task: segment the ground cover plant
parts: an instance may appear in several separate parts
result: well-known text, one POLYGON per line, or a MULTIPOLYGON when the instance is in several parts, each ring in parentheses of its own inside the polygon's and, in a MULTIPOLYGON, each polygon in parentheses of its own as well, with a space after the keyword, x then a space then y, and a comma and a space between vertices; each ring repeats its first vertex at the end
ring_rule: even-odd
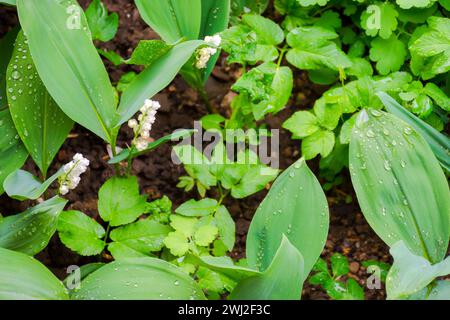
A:
POLYGON ((129 2, 58 0, 0 0, 1 19, 0 36, 0 211, 0 299, 63 299, 86 300, 133 299, 220 300, 379 299, 450 300, 448 244, 450 239, 449 140, 447 135, 450 100, 450 25, 448 1, 327 1, 287 0, 263 1, 217 0, 137 0, 129 2))

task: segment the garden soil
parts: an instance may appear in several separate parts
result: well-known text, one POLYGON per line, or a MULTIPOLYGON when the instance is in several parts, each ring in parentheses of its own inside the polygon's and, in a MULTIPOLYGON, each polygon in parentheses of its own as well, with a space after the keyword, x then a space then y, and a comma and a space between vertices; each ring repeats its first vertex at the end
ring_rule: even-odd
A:
MULTIPOLYGON (((384 290, 369 290, 365 284, 370 275, 360 263, 371 259, 391 263, 388 248, 371 229, 365 220, 358 205, 348 173, 344 173, 344 183, 327 192, 331 218, 330 231, 322 257, 328 261, 332 253, 337 252, 348 257, 350 264, 350 276, 359 282, 365 289, 366 299, 385 299, 384 290)), ((107 164, 108 157, 104 142, 83 128, 76 126, 58 154, 52 166, 53 173, 64 164, 70 161, 75 153, 83 153, 91 162, 90 170, 82 177, 81 185, 66 197, 70 200, 69 209, 82 211, 94 218, 98 218, 97 203, 97 194, 100 187, 112 174, 112 170, 107 164)), ((165 145, 154 152, 135 160, 132 172, 137 175, 143 192, 149 195, 149 199, 157 199, 166 194, 176 206, 197 195, 195 191, 186 193, 176 187, 179 177, 185 174, 183 168, 172 163, 171 158, 171 145, 165 145)), ((153 138, 159 138, 179 128, 193 128, 193 122, 206 114, 205 105, 195 91, 188 87, 179 76, 173 83, 156 97, 162 105, 152 132, 153 138)), ((297 91, 293 95, 288 107, 278 115, 269 117, 266 121, 271 129, 281 129, 280 142, 281 168, 285 169, 301 157, 299 141, 291 140, 289 133, 281 128, 282 123, 294 112, 311 107, 315 101, 328 88, 310 83, 305 73, 298 72, 295 77, 297 91)), ((103 0, 110 11, 119 13, 120 25, 116 38, 110 42, 97 44, 104 49, 113 50, 122 56, 128 58, 140 40, 159 38, 141 19, 132 1, 126 0, 103 0)), ((239 70, 225 63, 226 56, 222 56, 207 85, 207 91, 211 101, 225 117, 230 114, 230 103, 234 95, 230 88, 239 75, 239 70)), ((264 191, 243 200, 228 199, 225 203, 235 220, 237 229, 237 239, 236 246, 231 255, 235 260, 245 256, 246 235, 253 216, 259 204, 268 192, 264 191)), ((62 279, 66 276, 65 270, 70 265, 82 265, 93 261, 92 258, 80 257, 63 246, 56 234, 46 249, 36 257, 62 279)), ((0 197, 0 212, 5 215, 15 214, 25 210, 30 203, 13 201, 4 195, 0 197)), ((14 9, 1 8, 0 13, 0 38, 17 23, 17 17, 14 9)), ((112 81, 117 82, 121 75, 130 71, 140 72, 139 68, 128 66, 115 67, 105 60, 112 81)), ((303 295, 303 299, 327 299, 327 295, 319 288, 305 283, 303 295)), ((132 131, 124 128, 120 135, 119 146, 125 146, 132 138, 132 131)), ((307 163, 318 175, 318 160, 307 163)), ((36 168, 31 161, 27 162, 26 169, 36 173, 36 168)), ((105 253, 102 259, 106 261, 112 258, 105 253)), ((79 0, 85 8, 89 1, 79 0)))

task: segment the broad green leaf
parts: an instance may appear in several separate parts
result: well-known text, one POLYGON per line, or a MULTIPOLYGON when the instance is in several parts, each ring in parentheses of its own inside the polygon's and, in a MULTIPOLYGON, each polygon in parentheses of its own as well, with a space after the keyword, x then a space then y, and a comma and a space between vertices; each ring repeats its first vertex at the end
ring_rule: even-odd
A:
POLYGON ((377 3, 368 6, 366 10, 361 16, 361 25, 363 29, 365 29, 367 35, 374 37, 378 34, 381 38, 385 39, 389 39, 394 31, 397 29, 398 23, 397 18, 399 14, 398 13, 394 5, 389 3, 377 3))
POLYGON ((413 7, 422 8, 428 7, 430 4, 434 2, 434 0, 396 0, 396 2, 401 8, 405 9, 409 9, 413 7))
MULTIPOLYGON (((446 280, 439 280, 441 281, 437 281, 436 286, 432 289, 427 298, 429 300, 450 300, 450 281, 446 280)), ((424 289, 427 290, 429 289, 424 289)))
POLYGON ((49 178, 46 181, 42 182, 29 172, 22 170, 17 170, 12 173, 5 179, 4 184, 4 188, 9 197, 22 201, 28 199, 35 200, 42 196, 47 190, 53 182, 60 177, 65 172, 61 169, 49 178))
POLYGON ((202 0, 192 0, 188 1, 184 0, 172 0, 168 1, 160 0, 153 1, 151 0, 135 0, 135 3, 144 21, 155 31, 160 35, 163 40, 169 43, 174 43, 183 38, 190 40, 198 39, 201 27, 202 15, 202 0))
POLYGON ((183 256, 189 251, 189 242, 188 238, 181 232, 177 231, 176 232, 172 232, 164 239, 164 243, 165 245, 170 251, 174 256, 182 257, 183 256))
POLYGON ((176 231, 180 231, 186 238, 188 238, 192 237, 196 228, 197 222, 198 224, 198 219, 196 218, 180 216, 181 215, 171 215, 170 218, 171 221, 170 224, 176 231))
POLYGON ((384 242, 391 246, 401 240, 416 254, 426 257, 433 263, 439 262, 443 258, 447 251, 449 235, 450 211, 450 192, 446 178, 437 160, 425 139, 410 126, 395 116, 376 110, 362 110, 352 133, 350 145, 350 168, 352 181, 363 213, 371 226, 384 242))
POLYGON ((45 177, 47 170, 61 146, 66 139, 73 125, 73 121, 64 114, 51 97, 41 80, 37 72, 30 54, 26 38, 21 31, 17 37, 12 59, 7 70, 7 92, 10 110, 11 115, 18 133, 31 156, 45 177))
POLYGON ((450 172, 450 162, 449 158, 450 146, 450 139, 411 113, 399 104, 398 104, 396 100, 384 93, 380 92, 378 95, 388 111, 409 124, 427 141, 441 165, 447 172, 450 172))
POLYGON ((219 236, 222 241, 230 252, 232 251, 235 244, 235 240, 236 228, 234 221, 229 212, 225 206, 221 205, 217 210, 214 217, 219 231, 219 236))
POLYGON ((329 0, 298 0, 301 5, 306 7, 307 6, 317 5, 324 6, 328 3, 329 0))
POLYGON ((329 216, 327 200, 318 181, 305 163, 304 159, 300 159, 279 176, 266 197, 257 210, 250 227, 247 239, 247 256, 250 266, 264 272, 268 268, 282 240, 282 235, 285 234, 290 241, 300 252, 304 259, 304 277, 305 279, 322 252, 328 234, 329 216))
POLYGON ((340 276, 345 275, 349 272, 349 264, 346 257, 343 255, 338 253, 334 253, 330 259, 331 263, 331 267, 333 275, 335 278, 340 276))
POLYGON ((350 67, 352 63, 342 50, 333 42, 328 42, 321 45, 309 45, 307 44, 295 47, 287 52, 286 57, 289 63, 302 70, 316 70, 325 67, 335 70, 344 69, 350 67))
POLYGON ((196 131, 194 130, 180 129, 175 131, 171 134, 163 137, 153 142, 149 143, 146 149, 142 151, 139 151, 135 149, 125 149, 119 154, 115 157, 108 161, 109 164, 115 164, 125 160, 131 157, 132 158, 142 155, 149 152, 170 141, 175 142, 190 136, 196 131))
POLYGON ((81 289, 72 294, 72 299, 79 300, 107 300, 111 299, 126 300, 201 300, 205 299, 202 291, 193 279, 181 270, 172 264, 159 259, 149 258, 135 258, 116 261, 108 264, 89 275, 81 284, 81 289))
POLYGON ((371 42, 370 57, 372 61, 376 62, 376 68, 381 75, 386 75, 392 72, 396 72, 401 68, 405 61, 407 55, 407 51, 404 43, 400 40, 393 34, 391 37, 387 39, 377 38, 371 42))
POLYGON ((333 132, 328 130, 320 130, 305 138, 302 143, 302 153, 306 160, 314 159, 319 153, 323 157, 327 157, 332 151, 334 147, 335 143, 335 137, 333 132))
POLYGON ((224 117, 218 114, 210 114, 201 118, 202 126, 203 129, 208 130, 214 129, 219 130, 223 129, 222 128, 222 124, 227 120, 224 117))
POLYGON ((292 132, 294 138, 304 138, 313 134, 319 130, 320 128, 318 124, 316 116, 312 113, 308 111, 298 111, 290 118, 283 124, 283 129, 284 128, 292 132))
POLYGON ((110 235, 110 237, 115 245, 118 243, 128 247, 133 250, 146 255, 161 250, 163 246, 163 240, 172 230, 169 226, 161 224, 153 220, 146 219, 113 230, 110 235))
POLYGON ((0 41, 0 46, 2 49, 0 53, 0 110, 2 110, 8 106, 6 86, 6 73, 8 65, 11 59, 12 53, 14 49, 14 43, 18 32, 20 28, 16 27, 6 34, 0 41))
POLYGON ((280 171, 276 169, 260 164, 249 164, 239 182, 231 187, 231 194, 233 198, 237 199, 241 199, 245 198, 262 190, 271 182, 277 177, 280 171))
POLYGON ((68 299, 67 291, 63 284, 43 265, 33 258, 21 253, 0 248, 0 300, 64 300, 68 299))
POLYGON ((235 300, 300 300, 302 291, 303 283, 305 279, 304 262, 302 255, 296 247, 289 241, 287 237, 283 235, 279 248, 275 254, 271 263, 265 271, 260 275, 243 280, 238 284, 231 294, 230 299, 235 300))
POLYGON ((114 38, 117 32, 119 23, 119 15, 116 13, 109 14, 106 7, 101 0, 93 0, 85 12, 87 21, 92 35, 92 40, 99 40, 105 42, 110 40, 114 38))
POLYGON ((319 99, 315 104, 313 109, 316 116, 319 124, 324 128, 330 130, 335 130, 338 125, 343 112, 341 106, 338 104, 328 104, 324 101, 319 99))
POLYGON ((268 100, 262 102, 258 104, 253 107, 253 113, 256 120, 262 119, 266 114, 271 113, 275 114, 281 111, 286 105, 291 97, 293 85, 293 75, 292 70, 288 67, 276 67, 271 85, 270 86, 272 90, 273 94, 270 95, 268 100))
POLYGON ((122 96, 118 111, 120 115, 120 119, 117 125, 123 124, 131 118, 142 106, 145 100, 150 98, 167 86, 175 77, 183 66, 187 63, 198 47, 205 43, 199 40, 183 42, 174 46, 172 49, 162 56, 136 77, 132 83, 128 85, 122 96))
POLYGON ((152 256, 151 254, 145 254, 139 251, 135 250, 135 249, 120 242, 113 242, 108 245, 108 250, 111 254, 114 259, 117 260, 121 260, 131 258, 153 257, 152 256))
POLYGON ((417 28, 410 40, 409 47, 412 58, 411 63, 412 71, 416 74, 420 74, 424 80, 430 79, 439 74, 448 72, 450 69, 450 19, 441 17, 430 17, 428 20, 429 29, 422 27, 417 28))
POLYGON ((338 38, 339 36, 337 33, 329 29, 318 26, 303 26, 291 30, 287 36, 287 42, 290 46, 294 48, 298 47, 311 46, 313 45, 316 46, 327 44, 331 40, 338 38))
POLYGON ((156 61, 167 53, 173 46, 167 44, 163 41, 159 40, 141 40, 136 48, 133 53, 131 57, 127 62, 128 64, 141 65, 147 67, 152 65, 156 61))
POLYGON ((65 278, 63 282, 67 289, 70 285, 71 286, 75 287, 72 289, 68 289, 69 291, 69 295, 74 290, 76 290, 76 288, 79 284, 79 281, 84 279, 90 274, 105 265, 105 263, 90 263, 82 266, 77 269, 76 269, 65 278))
POLYGON ((428 260, 421 256, 416 255, 412 253, 403 241, 399 241, 392 246, 390 252, 394 259, 394 263, 389 271, 386 282, 387 298, 392 300, 406 297, 420 291, 432 282, 436 277, 446 276, 450 274, 450 257, 433 265, 428 260))
MULTIPOLYGON (((230 18, 231 4, 231 0, 201 0, 202 12, 202 17, 199 38, 202 39, 207 36, 211 36, 219 33, 227 29, 229 22, 230 18)), ((206 69, 204 76, 204 81, 206 82, 212 71, 217 61, 220 56, 220 52, 217 52, 210 60, 206 69)))
POLYGON ((258 15, 252 14, 247 14, 242 17, 242 21, 249 26, 254 30, 257 36, 257 40, 259 44, 272 45, 277 45, 283 42, 284 38, 284 33, 280 26, 271 20, 258 15))
POLYGON ((104 228, 93 219, 81 212, 77 211, 63 211, 58 220, 57 229, 61 240, 63 244, 72 250, 83 256, 91 256, 100 254, 103 250, 105 245, 103 239, 105 232, 104 228))
POLYGON ((83 11, 76 1, 68 0, 63 2, 51 0, 32 1, 18 0, 17 5, 18 12, 22 27, 28 39, 29 48, 38 72, 45 86, 58 105, 70 118, 93 132, 108 142, 112 141, 113 130, 116 118, 116 96, 105 68, 91 38, 83 11))
POLYGON ((194 241, 196 245, 206 247, 210 245, 216 238, 219 232, 218 228, 216 226, 212 225, 203 225, 198 228, 194 234, 194 241))
POLYGON ((57 222, 59 216, 68 201, 58 197, 53 198, 35 206, 20 214, 10 216, 0 220, 0 247, 17 251, 30 255, 34 255, 40 252, 46 247, 56 230, 57 222))
POLYGON ((450 112, 450 99, 443 90, 441 90, 438 86, 431 82, 427 83, 424 89, 427 95, 433 99, 439 107, 440 107, 447 112, 450 112))
POLYGON ((188 217, 201 217, 209 215, 213 213, 217 210, 218 206, 218 202, 214 199, 205 198, 199 201, 192 199, 184 203, 178 207, 175 211, 178 214, 188 217))
POLYGON ((26 149, 23 145, 15 128, 8 109, 0 111, 0 194, 4 192, 3 183, 7 176, 16 170, 23 166, 28 156, 26 149))
POLYGON ((99 194, 98 210, 103 220, 109 222, 111 226, 118 226, 130 223, 136 220, 141 215, 145 213, 147 204, 146 202, 147 196, 143 195, 140 195, 137 177, 133 176, 127 177, 114 177, 108 180, 100 189, 99 194))
POLYGON ((10 5, 16 5, 16 0, 3 0, 1 1, 0 2, 1 3, 2 3, 10 5))
POLYGON ((190 145, 181 145, 173 148, 173 150, 181 161, 189 175, 194 178, 201 182, 204 186, 208 188, 217 184, 217 179, 212 174, 209 170, 210 161, 199 151, 194 147, 190 145))

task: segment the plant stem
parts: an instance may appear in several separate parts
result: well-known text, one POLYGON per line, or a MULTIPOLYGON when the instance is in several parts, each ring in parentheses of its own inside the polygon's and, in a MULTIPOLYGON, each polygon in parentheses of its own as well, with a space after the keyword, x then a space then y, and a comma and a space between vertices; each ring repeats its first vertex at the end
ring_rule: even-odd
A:
POLYGON ((199 87, 198 91, 201 97, 205 104, 207 109, 210 114, 217 114, 218 112, 216 108, 210 103, 208 96, 204 87, 200 88, 199 87))
MULTIPOLYGON (((117 143, 117 135, 113 135, 115 136, 112 139, 111 146, 111 150, 113 157, 116 157, 117 155, 117 149, 116 151, 117 143)), ((120 176, 120 163, 119 165, 118 163, 114 165, 115 170, 115 174, 116 176, 120 176)))

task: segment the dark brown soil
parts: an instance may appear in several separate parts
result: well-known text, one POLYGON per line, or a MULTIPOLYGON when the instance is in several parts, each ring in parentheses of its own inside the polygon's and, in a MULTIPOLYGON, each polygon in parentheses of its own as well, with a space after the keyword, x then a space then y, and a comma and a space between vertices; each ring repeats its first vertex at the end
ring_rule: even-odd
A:
MULTIPOLYGON (((331 212, 331 220, 329 236, 322 256, 328 260, 333 253, 338 252, 347 256, 351 264, 351 277, 357 280, 364 287, 368 275, 361 265, 363 261, 371 259, 390 262, 388 248, 373 232, 362 215, 356 200, 348 175, 344 173, 344 184, 329 191, 327 195, 331 212), (353 202, 346 205, 345 198, 348 194, 353 198, 353 202)), ((67 196, 70 201, 69 209, 77 209, 97 218, 97 193, 100 187, 113 172, 107 164, 107 152, 103 142, 83 128, 75 127, 71 135, 59 153, 52 168, 55 170, 70 160, 75 153, 80 152, 87 156, 91 162, 90 170, 83 176, 82 182, 76 190, 67 196)), ((170 158, 170 146, 166 145, 151 154, 136 160, 133 166, 133 171, 139 178, 142 191, 148 194, 150 199, 156 199, 167 194, 176 206, 198 194, 186 193, 175 187, 179 177, 184 174, 183 168, 173 164, 170 158)), ((156 97, 163 106, 152 133, 156 139, 179 128, 192 128, 193 122, 207 113, 205 107, 195 91, 189 88, 181 78, 177 78, 171 85, 156 97)), ((300 157, 300 143, 290 139, 290 134, 282 129, 281 125, 293 112, 310 107, 326 88, 311 84, 304 73, 296 73, 296 91, 289 107, 275 117, 269 117, 266 121, 272 129, 281 129, 280 141, 281 165, 283 170, 300 157)), ((99 46, 115 51, 125 57, 129 57, 139 40, 157 38, 156 34, 141 20, 137 10, 132 2, 127 0, 104 0, 110 11, 117 12, 120 17, 120 28, 115 40, 99 46)), ((244 200, 228 199, 225 203, 235 219, 237 226, 237 240, 236 247, 232 254, 234 258, 244 257, 246 236, 253 214, 267 192, 261 192, 244 200)), ((207 86, 207 91, 213 104, 225 115, 230 114, 229 106, 233 94, 229 88, 239 75, 236 69, 227 65, 223 56, 217 66, 207 86)), ((55 235, 47 249, 37 256, 60 277, 64 278, 67 265, 81 265, 93 260, 80 257, 65 248, 55 235)), ((1 8, 0 13, 0 38, 12 27, 18 23, 14 10, 1 8)), ((20 203, 12 200, 3 195, 0 199, 0 213, 13 214, 25 210, 29 203, 20 203)), ((327 295, 320 289, 305 283, 303 295, 304 299, 328 299, 327 295)), ((116 68, 106 61, 112 81, 117 81, 124 72, 131 71, 133 67, 116 68)), ((365 287, 366 299, 385 299, 384 290, 370 290, 365 287)), ((132 139, 130 132, 125 129, 121 132, 119 146, 132 139)), ((318 162, 314 161, 308 164, 318 174, 318 162)), ((36 171, 34 166, 30 160, 25 169, 36 171)), ((85 0, 78 0, 84 6, 91 1, 85 0)))

